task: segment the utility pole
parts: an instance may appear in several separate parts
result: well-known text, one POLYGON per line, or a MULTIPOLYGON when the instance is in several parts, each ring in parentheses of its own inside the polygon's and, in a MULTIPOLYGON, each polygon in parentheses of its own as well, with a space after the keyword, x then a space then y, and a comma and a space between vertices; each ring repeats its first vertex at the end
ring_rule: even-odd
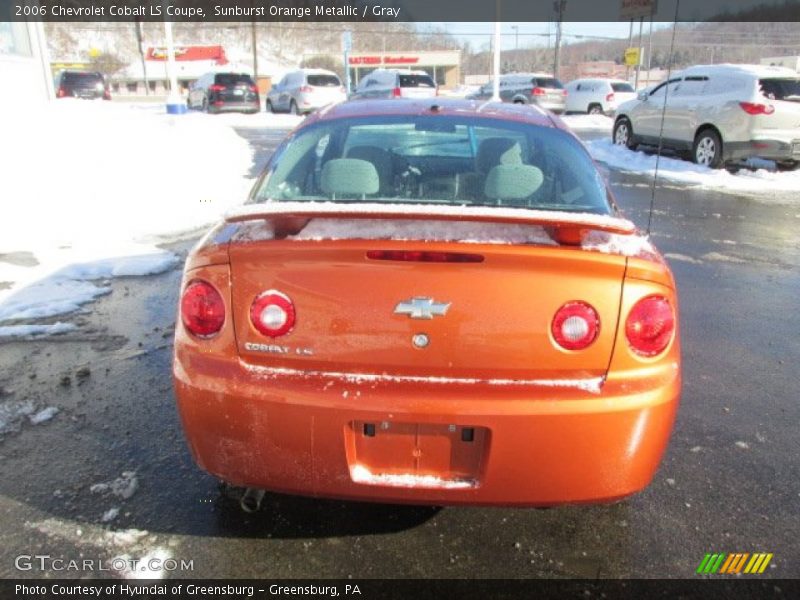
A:
POLYGON ((251 23, 251 42, 252 46, 253 62, 253 78, 258 86, 258 61, 257 40, 257 36, 256 23, 255 18, 251 23))
POLYGON ((501 24, 499 20, 500 6, 500 0, 496 0, 496 6, 497 12, 494 31, 493 65, 493 89, 492 100, 498 102, 501 100, 500 95, 500 56, 501 50, 500 46, 501 28, 501 24))
POLYGON ((553 77, 557 79, 559 73, 560 47, 562 32, 562 26, 563 14, 568 0, 555 0, 554 5, 554 9, 557 14, 556 33, 555 52, 554 56, 553 77))
MULTIPOLYGON (((628 45, 627 43, 627 48, 631 48, 632 41, 633 37, 633 30, 634 22, 633 17, 630 21, 629 36, 628 45)), ((626 80, 630 81, 630 66, 626 63, 626 80)))
POLYGON ((640 17, 639 37, 638 46, 638 51, 639 51, 635 74, 635 80, 634 89, 638 89, 639 80, 640 76, 642 60, 641 52, 643 41, 642 34, 643 36, 643 23, 644 17, 640 17))
POLYGON ((518 45, 519 37, 519 26, 515 25, 510 26, 515 32, 515 51, 519 49, 519 43, 518 45))
POLYGON ((145 90, 145 95, 149 95, 149 87, 147 75, 147 70, 144 47, 143 43, 142 24, 140 17, 136 17, 134 25, 135 29, 135 33, 143 71, 143 75, 145 90))

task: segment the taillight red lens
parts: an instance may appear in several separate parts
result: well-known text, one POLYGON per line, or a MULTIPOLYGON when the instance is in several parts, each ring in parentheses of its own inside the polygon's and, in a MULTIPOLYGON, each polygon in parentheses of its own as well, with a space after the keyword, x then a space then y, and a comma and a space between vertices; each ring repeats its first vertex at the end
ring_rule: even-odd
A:
POLYGON ((66 96, 66 90, 62 87, 60 87, 57 91, 57 97, 61 98, 66 96))
POLYGON ((646 297, 637 302, 631 310, 626 320, 626 336, 629 344, 634 352, 642 356, 650 357, 658 355, 666 349, 672 339, 675 329, 675 317, 673 308, 667 298, 655 295, 646 297))
POLYGON ((303 93, 308 93, 313 92, 313 88, 310 86, 306 85, 299 87, 299 91, 303 93))
POLYGON ((181 301, 181 318, 184 325, 189 332, 199 337, 208 337, 212 336, 220 331, 225 321, 225 307, 221 295, 211 284, 202 280, 196 280, 188 285, 185 289, 181 301))
POLYGON ((401 89, 400 87, 395 87, 392 92, 392 96, 395 97, 401 97, 402 94, 401 89))
POLYGON ((261 333, 270 337, 277 337, 288 333, 294 327, 296 316, 294 305, 290 298, 284 294, 275 290, 268 290, 256 297, 251 306, 250 316, 253 326, 261 333))
POLYGON ((564 89, 562 91, 562 95, 566 97, 568 94, 568 90, 564 89))
POLYGON ((558 345, 567 350, 580 350, 586 348, 596 339, 600 326, 599 316, 593 307, 586 303, 578 301, 565 303, 557 312, 552 321, 551 330, 554 339, 558 345))
POLYGON ((612 93, 609 93, 606 97, 606 101, 609 102, 613 102, 615 99, 615 95, 612 91, 612 93))
POLYGON ((775 110, 774 106, 756 103, 744 102, 740 102, 739 104, 742 109, 746 112, 751 115, 769 115, 773 114, 775 110))
POLYGON ((254 93, 256 93, 259 91, 257 85, 251 85, 250 87, 249 85, 249 90, 254 93))
POLYGON ((532 89, 532 94, 535 96, 541 96, 546 94, 546 90, 540 87, 536 87, 532 89))
POLYGON ((209 91, 214 92, 220 92, 225 90, 226 88, 224 85, 214 84, 210 86, 209 87, 209 91))

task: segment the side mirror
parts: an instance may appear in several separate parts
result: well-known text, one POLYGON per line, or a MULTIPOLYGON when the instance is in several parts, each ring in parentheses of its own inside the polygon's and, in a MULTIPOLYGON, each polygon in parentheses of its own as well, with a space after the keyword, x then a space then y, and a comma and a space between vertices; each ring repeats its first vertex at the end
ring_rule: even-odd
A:
POLYGON ((649 95, 647 91, 639 91, 637 95, 638 100, 643 101, 647 101, 649 97, 649 95))

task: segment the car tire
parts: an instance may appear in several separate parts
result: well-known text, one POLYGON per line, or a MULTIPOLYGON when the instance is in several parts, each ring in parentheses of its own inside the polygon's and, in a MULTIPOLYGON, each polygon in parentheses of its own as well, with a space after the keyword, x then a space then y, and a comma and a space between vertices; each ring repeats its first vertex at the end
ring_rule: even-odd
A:
POLYGON ((633 129, 630 120, 625 117, 621 117, 615 122, 612 134, 612 142, 616 145, 623 145, 629 149, 634 150, 637 145, 634 140, 633 129))
POLYGON ((201 111, 205 113, 209 112, 209 107, 207 98, 204 98, 202 103, 201 106, 201 111))
POLYGON ((524 104, 526 103, 522 100, 520 99, 516 99, 512 102, 515 104, 519 104, 517 105, 524 104))
POLYGON ((291 100, 289 110, 290 114, 295 115, 299 114, 298 113, 298 108, 296 102, 293 100, 291 100))
POLYGON ((792 171, 797 170, 800 165, 800 161, 790 160, 786 160, 784 161, 776 161, 776 166, 778 171, 792 171))
POLYGON ((189 111, 193 110, 193 107, 190 100, 187 98, 186 102, 187 110, 189 111))
POLYGON ((275 113, 274 108, 270 100, 267 100, 266 103, 266 108, 267 112, 271 113, 275 113))
POLYGON ((603 114, 603 110, 601 105, 595 103, 588 106, 587 113, 591 115, 603 114))
POLYGON ((722 143, 720 136, 716 131, 710 128, 707 128, 702 130, 696 135, 692 149, 692 159, 694 163, 714 169, 718 169, 723 166, 722 143))

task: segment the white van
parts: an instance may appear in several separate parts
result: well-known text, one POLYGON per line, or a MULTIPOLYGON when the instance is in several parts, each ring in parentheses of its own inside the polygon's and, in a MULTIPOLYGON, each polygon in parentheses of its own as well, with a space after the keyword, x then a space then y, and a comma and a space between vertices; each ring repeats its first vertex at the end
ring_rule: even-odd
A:
POLYGON ((694 162, 714 168, 722 167, 726 162, 756 157, 774 160, 783 168, 795 168, 800 162, 800 76, 791 69, 768 66, 727 64, 729 65, 695 66, 674 74, 670 79, 639 93, 637 98, 617 107, 612 137, 614 143, 632 148, 640 144, 657 145, 661 131, 662 109, 664 113, 663 145, 677 151, 690 153, 694 162))
POLYGON ((612 115, 619 105, 629 100, 636 98, 636 93, 633 87, 628 81, 604 78, 587 78, 572 81, 565 86, 568 93, 566 100, 566 113, 573 113, 604 114, 612 115))
POLYGON ((361 79, 352 98, 356 99, 379 98, 425 98, 438 96, 438 88, 432 77, 426 71, 416 70, 384 69, 376 69, 361 79))

